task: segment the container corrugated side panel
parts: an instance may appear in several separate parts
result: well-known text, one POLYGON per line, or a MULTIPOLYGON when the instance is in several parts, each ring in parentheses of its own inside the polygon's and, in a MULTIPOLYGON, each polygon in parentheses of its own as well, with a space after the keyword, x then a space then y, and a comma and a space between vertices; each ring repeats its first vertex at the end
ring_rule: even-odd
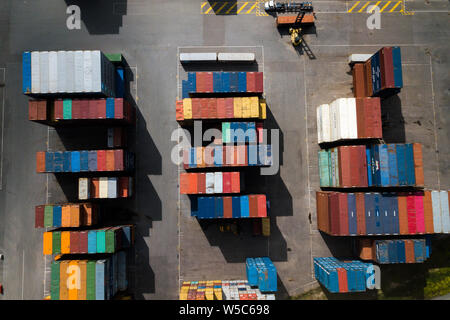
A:
POLYGON ((319 162, 319 168, 320 186, 323 187, 329 187, 330 185, 329 165, 328 152, 327 150, 321 150, 318 152, 319 162))
POLYGON ((394 144, 387 144, 388 161, 389 181, 389 185, 392 186, 397 186, 398 184, 398 171, 397 166, 396 149, 396 145, 394 144))
POLYGON ((380 181, 380 186, 389 186, 390 182, 389 177, 389 158, 388 154, 387 145, 379 145, 375 146, 377 147, 379 155, 379 161, 380 181))
POLYGON ((78 93, 83 92, 84 85, 83 66, 83 51, 79 50, 74 52, 74 66, 75 70, 74 79, 74 92, 78 93))
POLYGON ((382 223, 381 216, 381 198, 382 198, 380 193, 374 193, 374 197, 375 215, 375 234, 379 235, 383 233, 382 223))
POLYGON ((49 91, 49 52, 47 51, 43 51, 39 53, 39 60, 40 68, 39 66, 40 72, 40 93, 48 93, 49 91))
POLYGON ((348 120, 349 122, 348 116, 347 99, 345 98, 340 98, 338 99, 337 100, 337 110, 338 114, 337 119, 337 140, 346 139, 348 138, 348 120))
POLYGON ((91 51, 85 50, 87 51, 83 51, 83 92, 88 92, 86 93, 92 92, 92 64, 91 51))
POLYGON ((31 53, 31 92, 34 93, 39 93, 40 91, 40 64, 39 59, 40 61, 40 55, 38 51, 34 51, 32 52, 31 53))
POLYGON ((442 229, 443 233, 450 233, 450 220, 449 209, 448 192, 446 191, 440 191, 440 206, 442 225, 442 229))
POLYGON ((356 110, 356 99, 354 98, 347 98, 347 105, 348 117, 347 124, 348 126, 347 135, 349 139, 357 139, 358 137, 357 119, 356 110))
POLYGON ((402 67, 401 56, 401 52, 400 47, 395 46, 397 47, 392 47, 393 66, 394 68, 394 79, 395 87, 398 88, 402 88, 403 86, 402 67))
POLYGON ((206 175, 206 193, 209 194, 213 194, 214 192, 214 173, 210 172, 207 172, 206 175))
POLYGON ((66 51, 65 54, 65 85, 66 85, 65 92, 70 93, 75 92, 75 55, 74 51, 66 51))
POLYGON ((322 105, 321 105, 316 108, 316 115, 317 119, 316 120, 317 126, 317 130, 318 142, 319 144, 323 142, 323 137, 322 130, 323 132, 322 125, 322 105))
POLYGON ((57 52, 55 51, 50 51, 49 54, 49 93, 57 93, 58 91, 58 63, 57 52))
POLYGON ((95 296, 95 300, 105 300, 105 272, 106 260, 99 260, 96 262, 95 275, 95 281, 96 285, 95 286, 95 291, 96 295, 95 296))
POLYGON ((407 176, 406 171, 405 156, 406 148, 404 144, 397 144, 396 147, 397 168, 398 170, 398 185, 401 186, 406 186, 407 184, 407 176))
POLYGON ((215 172, 214 175, 214 193, 222 193, 223 191, 223 173, 221 172, 215 172))
POLYGON ((381 196, 381 202, 380 211, 382 227, 382 234, 391 234, 391 228, 390 230, 391 224, 389 220, 390 220, 390 207, 391 203, 389 198, 387 194, 384 192, 381 196))
POLYGON ((91 56, 92 80, 91 88, 92 92, 100 92, 102 91, 101 82, 102 81, 101 76, 101 66, 100 51, 92 51, 90 52, 91 56))
POLYGON ((335 141, 339 139, 338 136, 338 108, 337 99, 330 104, 330 123, 331 135, 330 133, 331 138, 330 141, 335 141))
POLYGON ((368 185, 369 187, 374 186, 373 177, 372 173, 371 148, 370 146, 366 146, 366 154, 367 172, 367 177, 368 185))
POLYGON ((365 213, 366 233, 367 235, 371 235, 375 234, 375 222, 374 201, 374 195, 370 193, 365 193, 364 197, 365 209, 365 213))
POLYGON ((331 139, 331 132, 330 113, 330 107, 328 104, 324 104, 321 109, 322 113, 321 117, 322 127, 322 138, 324 142, 329 142, 331 139))
POLYGON ((413 144, 405 144, 405 162, 407 181, 407 185, 410 186, 414 186, 415 184, 415 172, 414 161, 413 148, 413 144))
POLYGON ((23 52, 22 57, 22 92, 25 94, 31 93, 32 88, 31 71, 31 52, 23 52))
POLYGON ((66 77, 66 64, 65 51, 57 51, 57 92, 60 93, 66 92, 66 87, 65 83, 66 77))

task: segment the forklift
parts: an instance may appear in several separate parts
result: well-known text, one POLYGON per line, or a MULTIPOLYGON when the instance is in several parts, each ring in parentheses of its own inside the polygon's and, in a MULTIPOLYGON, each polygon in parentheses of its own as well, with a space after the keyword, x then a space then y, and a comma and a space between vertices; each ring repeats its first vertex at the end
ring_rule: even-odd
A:
POLYGON ((295 48, 296 47, 298 46, 302 43, 302 39, 301 32, 302 30, 300 26, 303 18, 305 14, 305 11, 300 11, 302 12, 299 12, 296 18, 295 22, 292 27, 289 28, 289 33, 291 37, 291 42, 295 48))

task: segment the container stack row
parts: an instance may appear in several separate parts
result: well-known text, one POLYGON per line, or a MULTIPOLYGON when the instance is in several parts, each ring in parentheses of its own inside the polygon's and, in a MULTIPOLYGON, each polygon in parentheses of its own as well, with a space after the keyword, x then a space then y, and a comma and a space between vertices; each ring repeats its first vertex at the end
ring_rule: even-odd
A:
POLYGON ((197 147, 185 148, 183 151, 183 164, 185 169, 213 167, 225 167, 248 166, 268 166, 272 165, 272 145, 262 144, 250 144, 248 145, 221 145, 202 147, 197 147))
POLYGON ((197 217, 199 219, 214 219, 237 218, 263 218, 267 217, 267 213, 266 196, 261 194, 254 194, 250 195, 232 196, 198 197, 191 199, 191 216, 197 217))
POLYGON ((244 179, 240 172, 209 172, 205 173, 180 173, 180 194, 217 194, 240 193, 244 188, 244 179))
POLYGON ((372 283, 370 283, 370 277, 374 272, 372 264, 355 260, 353 261, 340 261, 333 257, 317 257, 313 259, 314 263, 314 271, 315 277, 329 292, 334 293, 365 292, 372 283))
POLYGON ((176 121, 193 120, 207 120, 230 119, 266 119, 266 100, 252 95, 251 97, 238 97, 216 98, 186 98, 176 101, 176 121))
POLYGON ((222 122, 222 143, 263 143, 263 122, 222 122))
POLYGON ((263 72, 188 72, 188 76, 187 80, 182 80, 182 98, 188 98, 190 94, 194 93, 263 93, 263 72))
POLYGON ((44 232, 43 237, 43 255, 66 254, 89 254, 110 253, 114 253, 121 250, 130 248, 134 243, 134 229, 132 225, 124 225, 122 226, 110 227, 80 231, 60 231, 54 230, 50 232, 44 232))
POLYGON ((449 196, 448 191, 432 191, 427 190, 409 193, 378 193, 374 192, 366 193, 359 192, 355 193, 321 192, 316 193, 318 229, 328 234, 337 236, 366 235, 409 235, 443 233, 450 233, 449 196))
POLYGON ((383 144, 369 145, 341 146, 325 150, 318 151, 320 186, 323 187, 345 188, 358 187, 394 187, 407 186, 424 187, 424 182, 422 148, 421 144, 416 143, 412 144, 383 144))
POLYGON ((50 95, 74 93, 93 94, 99 94, 110 97, 114 97, 116 92, 115 83, 116 77, 119 77, 115 67, 101 51, 95 50, 79 50, 75 51, 40 51, 24 52, 22 57, 23 67, 23 94, 29 94, 50 95))
POLYGON ((254 287, 258 287, 261 292, 277 292, 277 273, 276 268, 272 262, 269 257, 263 257, 261 258, 246 258, 246 273, 248 282, 250 286, 254 287))
POLYGON ((316 110, 317 114, 318 144, 325 143, 334 142, 342 140, 371 139, 382 139, 382 130, 381 111, 380 98, 366 98, 341 98, 337 99, 331 103, 320 105, 316 110))
POLYGON ((358 246, 360 259, 365 260, 371 260, 379 264, 414 263, 422 263, 430 257, 431 251, 431 242, 427 239, 421 238, 423 239, 407 239, 385 240, 360 239, 358 246))
POLYGON ((402 68, 401 59, 401 52, 400 47, 383 47, 369 58, 365 63, 356 63, 353 67, 352 71, 354 94, 356 98, 376 96, 386 96, 392 94, 398 93, 403 86, 402 68))
POLYGON ((121 149, 110 149, 108 150, 90 150, 68 151, 57 151, 37 152, 36 155, 37 166, 36 171, 40 173, 81 172, 128 171, 134 170, 134 154, 128 151, 121 149))
POLYGON ((62 259, 51 262, 51 300, 110 300, 117 292, 126 290, 128 285, 127 276, 127 259, 125 250, 101 259, 77 260, 70 260, 62 259), (78 270, 79 274, 80 286, 74 285, 70 278, 74 271, 72 270, 78 270))
POLYGON ((97 205, 85 202, 86 203, 69 203, 57 204, 39 205, 35 207, 35 228, 45 228, 76 227, 92 226, 97 224, 99 219, 98 209, 97 205))
POLYGON ((127 198, 131 197, 133 194, 133 178, 128 176, 124 176, 120 177, 84 177, 78 179, 78 200, 99 199, 104 199, 127 198))

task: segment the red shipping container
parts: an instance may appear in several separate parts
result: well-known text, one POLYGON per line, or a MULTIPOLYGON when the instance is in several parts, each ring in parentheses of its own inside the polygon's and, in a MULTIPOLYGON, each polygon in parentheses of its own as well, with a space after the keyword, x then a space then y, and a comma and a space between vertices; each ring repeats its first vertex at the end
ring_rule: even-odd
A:
POLYGON ((231 172, 223 172, 223 193, 232 193, 232 187, 231 176, 231 172))
POLYGON ((78 248, 79 253, 88 253, 88 232, 86 231, 83 231, 79 232, 79 244, 78 248))
POLYGON ((191 194, 197 194, 198 192, 198 181, 197 174, 195 173, 189 173, 188 176, 188 193, 191 194))
POLYGON ((180 184, 179 182, 180 190, 180 194, 189 194, 189 173, 180 173, 180 184))
POLYGON ((203 72, 197 72, 196 75, 196 92, 205 92, 205 73, 203 72))
POLYGON ((206 192, 206 174, 202 172, 203 173, 197 173, 197 183, 198 193, 201 194, 205 194, 206 192))
MULTIPOLYGON (((367 138, 368 134, 368 132, 366 132, 366 128, 368 115, 366 114, 365 113, 365 98, 357 98, 355 99, 356 103, 357 126, 357 134, 358 138, 367 138)), ((367 128, 367 131, 370 131, 370 128, 367 128)))
POLYGON ((195 119, 200 119, 201 117, 201 99, 197 98, 192 98, 192 118, 195 119))
POLYGON ((36 172, 39 173, 44 173, 45 171, 45 152, 37 152, 36 155, 36 172))
POLYGON ((264 138, 263 123, 261 122, 257 122, 256 124, 257 138, 258 143, 262 143, 264 142, 264 138))
POLYGON ((236 164, 239 166, 246 166, 248 165, 248 161, 247 146, 245 145, 239 145, 237 146, 236 147, 236 164))
POLYGON ((417 230, 416 229, 416 215, 415 200, 413 195, 412 194, 408 194, 407 199, 407 206, 408 226, 408 233, 411 234, 416 234, 417 230))
POLYGON ((80 119, 89 119, 89 101, 85 99, 81 100, 80 101, 80 119))
POLYGON ((225 98, 217 98, 217 118, 222 119, 226 118, 225 100, 225 98))
POLYGON ((232 218, 232 197, 225 196, 227 197, 223 197, 223 217, 226 218, 232 218))
POLYGON ((424 234, 425 232, 425 225, 424 204, 424 195, 423 191, 417 191, 419 192, 415 192, 414 196, 416 216, 416 233, 420 234, 424 234))
POLYGON ((97 171, 106 171, 106 150, 98 150, 97 153, 97 171))
POLYGON ((355 63, 352 69, 353 87, 353 92, 355 97, 357 98, 361 98, 365 96, 366 89, 365 88, 365 82, 364 67, 362 63, 355 63))
POLYGON ((106 119, 106 100, 104 99, 99 99, 96 101, 97 105, 97 118, 100 119, 106 119))
MULTIPOLYGON (((254 218, 257 217, 258 217, 258 211, 257 196, 255 195, 249 195, 249 216, 254 218)), ((257 221, 260 223, 261 223, 261 221, 257 221)))
POLYGON ((247 72, 246 76, 247 84, 247 92, 256 92, 256 73, 254 72, 247 72))
POLYGON ((38 120, 38 118, 37 103, 35 101, 31 100, 29 100, 28 107, 29 120, 38 120))
POLYGON ((44 215, 45 207, 44 205, 40 205, 35 207, 35 228, 44 228, 44 215))
POLYGON ((364 101, 366 128, 366 138, 382 138, 382 132, 381 109, 381 105, 379 96, 374 98, 365 98, 364 101))
POLYGON ((205 119, 209 118, 209 110, 208 99, 206 98, 202 98, 204 99, 199 99, 200 101, 200 108, 201 112, 200 117, 201 119, 205 119))
POLYGON ((114 171, 121 171, 125 170, 124 163, 124 150, 122 149, 116 149, 118 150, 114 150, 114 159, 113 157, 114 164, 114 171))
POLYGON ((340 187, 351 187, 356 185, 352 185, 354 173, 353 174, 351 166, 355 164, 356 159, 351 159, 352 154, 351 153, 351 146, 342 146, 338 148, 338 153, 339 161, 338 159, 339 167, 339 181, 340 187))
POLYGON ((349 235, 349 231, 348 212, 348 205, 347 194, 345 193, 340 193, 338 194, 339 202, 339 222, 340 226, 339 227, 340 235, 344 236, 349 235))
POLYGON ((366 95, 367 97, 371 97, 373 93, 372 80, 371 60, 372 59, 368 59, 364 64, 365 83, 366 91, 366 95))
POLYGON ((365 235, 367 234, 366 230, 365 217, 365 206, 364 193, 356 193, 355 196, 356 200, 356 204, 357 224, 357 234, 360 235, 365 235))
POLYGON ((240 193, 240 173, 238 172, 231 172, 231 193, 240 193))
POLYGON ((328 193, 326 192, 316 192, 316 201, 317 221, 317 225, 318 229, 324 232, 329 233, 330 233, 329 225, 330 225, 329 221, 328 210, 328 193))
POLYGON ((72 102, 72 119, 81 119, 81 101, 77 99, 73 99, 72 102))
POLYGON ((258 93, 262 93, 264 92, 263 83, 263 73, 261 72, 256 72, 255 77, 255 91, 258 93))
POLYGON ((230 119, 234 118, 234 99, 232 98, 225 98, 225 117, 226 119, 230 119))
POLYGON ((96 119, 98 118, 97 111, 97 100, 90 99, 89 101, 88 99, 89 116, 88 114, 89 119, 96 119))
POLYGON ((206 72, 204 76, 204 92, 210 93, 214 92, 213 85, 213 73, 211 72, 206 72))
POLYGON ((330 231, 332 235, 340 235, 339 210, 339 198, 338 194, 339 193, 333 192, 329 194, 329 199, 328 197, 329 202, 328 204, 330 220, 330 231))
POLYGON ((346 269, 342 268, 337 268, 338 278, 339 292, 342 293, 347 293, 348 291, 348 282, 346 269))
POLYGON ((352 175, 352 185, 359 187, 368 187, 367 174, 366 151, 365 146, 351 146, 351 161, 354 166, 352 169, 353 174, 352 175))
POLYGON ((79 232, 73 231, 71 231, 70 234, 70 253, 79 253, 79 232))
POLYGON ((381 82, 381 87, 382 89, 387 88, 391 88, 395 87, 394 76, 393 60, 392 51, 392 47, 385 47, 380 50, 380 60, 381 82))
POLYGON ((265 195, 257 195, 258 211, 258 217, 263 218, 263 217, 267 217, 266 197, 265 195))
POLYGON ((38 100, 37 102, 36 100, 37 108, 37 120, 39 120, 43 121, 47 120, 47 101, 45 100, 38 100))
POLYGON ((184 120, 183 107, 183 101, 181 100, 177 100, 176 103, 176 119, 177 121, 181 121, 184 120))
MULTIPOLYGON (((114 160, 115 154, 115 150, 106 150, 106 171, 115 171, 115 165, 114 160)), ((120 151, 122 150, 118 150, 116 151, 120 151)))
POLYGON ((217 99, 215 98, 210 98, 208 99, 209 113, 209 118, 216 119, 217 119, 217 99))
POLYGON ((123 98, 118 98, 114 99, 114 118, 117 119, 123 119, 124 117, 124 102, 123 98))
POLYGON ((54 118, 57 120, 63 119, 63 100, 59 99, 58 99, 54 101, 54 118))

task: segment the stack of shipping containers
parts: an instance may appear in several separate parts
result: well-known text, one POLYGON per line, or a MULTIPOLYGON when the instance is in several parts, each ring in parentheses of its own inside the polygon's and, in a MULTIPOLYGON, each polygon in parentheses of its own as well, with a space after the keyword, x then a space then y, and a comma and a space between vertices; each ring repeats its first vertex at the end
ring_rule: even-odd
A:
MULTIPOLYGON (((76 173, 87 176, 79 178, 78 195, 79 200, 121 198, 131 197, 132 191, 132 174, 134 170, 134 154, 126 150, 126 126, 135 124, 135 108, 124 98, 125 90, 124 67, 120 53, 108 56, 97 50, 73 51, 35 51, 23 53, 23 93, 32 97, 28 102, 29 120, 52 126, 107 126, 107 136, 104 141, 109 149, 65 151, 42 151, 36 153, 36 172, 41 173, 76 173), (108 177, 95 177, 99 172, 110 173, 108 177)), ((35 228, 47 228, 43 235, 43 255, 53 255, 51 266, 50 300, 104 300, 113 298, 118 292, 127 290, 127 250, 134 244, 134 226, 128 225, 102 227, 101 204, 88 202, 37 205, 35 209, 35 228)))
MULTIPOLYGON (((352 67, 354 98, 339 98, 328 104, 320 105, 317 110, 318 143, 323 149, 318 152, 318 161, 320 185, 324 190, 316 192, 317 226, 319 230, 333 236, 373 236, 358 242, 356 256, 363 260, 371 260, 378 264, 397 263, 422 263, 429 257, 431 252, 430 235, 437 233, 450 233, 449 196, 448 191, 434 191, 424 190, 424 181, 422 147, 419 143, 388 144, 382 143, 381 105, 384 98, 399 92, 403 85, 400 47, 383 47, 364 63, 355 63, 352 67)), ((320 282, 331 292, 366 291, 365 284, 351 290, 351 266, 332 258, 316 258, 314 262, 316 279, 320 282)), ((352 262, 357 268, 364 267, 364 263, 352 262)))

